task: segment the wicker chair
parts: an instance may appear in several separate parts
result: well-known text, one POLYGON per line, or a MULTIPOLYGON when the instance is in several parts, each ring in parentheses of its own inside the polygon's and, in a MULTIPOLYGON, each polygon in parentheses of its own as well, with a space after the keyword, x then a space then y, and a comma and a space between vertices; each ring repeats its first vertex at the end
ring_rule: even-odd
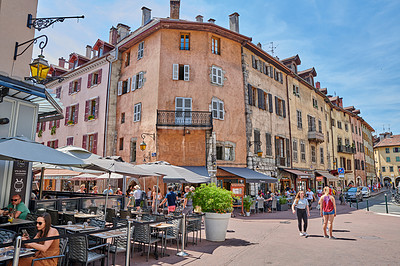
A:
MULTIPOLYGON (((105 226, 106 222, 104 220, 92 219, 91 219, 89 223, 90 226, 101 228, 105 228, 105 226)), ((94 236, 90 236, 90 235, 88 236, 89 246, 92 246, 100 244, 100 239, 94 236)))
POLYGON ((52 226, 53 225, 59 225, 61 223, 58 211, 56 210, 47 209, 47 213, 49 213, 51 217, 52 226))
POLYGON ((109 243, 107 243, 89 248, 87 236, 77 236, 69 238, 69 262, 77 262, 87 266, 91 262, 99 260, 106 260, 108 266, 109 248, 109 243), (107 253, 103 254, 101 253, 97 253, 94 251, 101 248, 106 248, 107 253))
POLYGON ((177 244, 177 251, 178 253, 179 249, 180 231, 182 219, 180 218, 166 222, 174 225, 174 227, 168 228, 166 232, 165 237, 166 242, 169 240, 176 240, 177 244))
MULTIPOLYGON (((197 244, 198 236, 199 232, 200 234, 200 243, 201 241, 201 229, 202 217, 198 215, 192 215, 194 216, 190 216, 191 220, 187 221, 186 232, 186 240, 188 240, 188 237, 189 233, 193 233, 193 239, 192 237, 193 243, 193 244, 197 244)), ((186 246, 188 243, 188 241, 186 241, 186 246)))
POLYGON ((13 242, 15 238, 16 234, 16 232, 4 229, 0 229, 0 243, 13 242))
POLYGON ((261 198, 257 200, 257 206, 258 204, 257 209, 257 213, 261 208, 264 213, 264 200, 265 199, 261 198))
POLYGON ((106 219, 105 218, 106 222, 111 223, 113 222, 113 218, 116 217, 116 213, 115 209, 111 208, 107 208, 106 219))
POLYGON ((65 224, 69 223, 67 222, 70 221, 74 224, 76 224, 76 220, 74 214, 68 214, 64 213, 63 216, 63 220, 65 224))
POLYGON ((275 197, 272 201, 271 209, 273 212, 274 208, 276 212, 277 210, 277 200, 275 197))
POLYGON ((126 219, 127 216, 131 216, 131 215, 130 211, 126 210, 120 210, 120 218, 122 219, 126 219))
MULTIPOLYGON (((119 237, 114 238, 110 247, 110 253, 113 253, 112 264, 115 265, 115 262, 116 254, 119 253, 123 252, 126 253, 127 239, 127 234, 124 235, 119 237)), ((113 226, 119 226, 117 227, 123 226, 127 226, 127 222, 126 220, 121 220, 117 221, 118 220, 113 220, 118 222, 113 226)), ((124 232, 127 232, 127 227, 125 228, 119 229, 124 232)), ((131 247, 131 258, 133 255, 133 244, 131 247)), ((131 239, 133 239, 133 232, 132 230, 131 239)))
POLYGON ((40 215, 29 213, 28 213, 26 217, 26 220, 32 221, 36 221, 38 216, 40 215))
MULTIPOLYGON (((138 243, 143 245, 144 247, 147 243, 149 245, 147 254, 146 261, 148 261, 151 247, 151 244, 155 244, 160 241, 160 239, 151 235, 151 229, 149 224, 138 224, 140 225, 135 225, 134 232, 134 242, 138 242, 138 243)), ((142 249, 144 254, 145 250, 146 249, 142 249)))

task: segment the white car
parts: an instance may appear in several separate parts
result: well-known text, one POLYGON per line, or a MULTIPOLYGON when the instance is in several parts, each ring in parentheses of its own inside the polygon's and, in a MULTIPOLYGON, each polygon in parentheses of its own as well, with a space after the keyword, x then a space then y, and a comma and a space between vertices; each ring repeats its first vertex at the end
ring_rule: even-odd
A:
POLYGON ((363 197, 369 197, 371 196, 371 192, 369 188, 367 187, 362 187, 362 190, 361 190, 363 197))

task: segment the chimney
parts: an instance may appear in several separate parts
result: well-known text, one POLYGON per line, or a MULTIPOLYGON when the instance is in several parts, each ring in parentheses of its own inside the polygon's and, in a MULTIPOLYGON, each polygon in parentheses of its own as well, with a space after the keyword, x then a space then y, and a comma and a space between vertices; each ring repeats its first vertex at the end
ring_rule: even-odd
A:
POLYGON ((60 59, 59 57, 59 61, 58 66, 64 68, 65 68, 65 60, 62 56, 60 59))
POLYGON ((109 43, 113 45, 116 45, 117 43, 118 36, 118 32, 116 28, 114 27, 113 26, 110 30, 109 37, 109 43))
POLYGON ((171 0, 170 3, 170 19, 179 19, 180 5, 180 0, 171 0))
POLYGON ((262 49, 262 45, 259 41, 257 44, 258 49, 259 48, 262 49))
POLYGON ((318 82, 320 81, 316 82, 316 88, 319 89, 320 89, 320 82, 318 82))
POLYGON ((196 17, 196 21, 199 22, 203 22, 203 16, 199 15, 197 16, 196 17))
POLYGON ((87 45, 86 48, 86 57, 91 58, 92 51, 92 47, 89 45, 87 45))
POLYGON ((118 41, 122 40, 124 38, 128 35, 129 35, 130 31, 130 27, 121 23, 120 22, 117 26, 118 37, 118 41))
POLYGON ((239 14, 236 12, 234 13, 230 15, 229 14, 229 18, 230 30, 235 32, 238 33, 239 33, 239 14))
POLYGON ((143 6, 141 9, 142 11, 142 26, 146 25, 151 19, 151 9, 148 8, 143 6))
POLYGON ((210 23, 215 23, 216 20, 212 18, 211 18, 207 21, 210 23))

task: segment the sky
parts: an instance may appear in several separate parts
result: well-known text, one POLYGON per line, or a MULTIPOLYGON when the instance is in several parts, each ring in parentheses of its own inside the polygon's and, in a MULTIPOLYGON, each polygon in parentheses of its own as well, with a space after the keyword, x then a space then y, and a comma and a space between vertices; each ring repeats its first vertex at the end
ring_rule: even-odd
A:
MULTIPOLYGON (((274 56, 282 59, 298 54, 301 60, 299 71, 313 67, 318 71, 315 81, 321 81, 321 87, 328 88, 328 94, 343 97, 343 106, 354 106, 361 111, 361 115, 375 130, 377 134, 390 129, 395 134, 400 134, 400 1, 396 0, 275 0, 217 0, 181 0, 180 18, 193 21, 198 14, 203 15, 206 22, 209 18, 215 19, 218 25, 229 29, 229 15, 235 12, 239 13, 239 26, 241 34, 251 37, 254 44, 261 43, 265 51, 271 53, 271 41, 274 47, 274 56)), ((141 7, 145 6, 152 9, 152 17, 169 17, 169 0, 154 0, 150 1, 138 0, 39 0, 37 17, 72 16, 84 15, 85 19, 69 19, 40 31, 36 31, 36 35, 46 34, 49 38, 49 42, 43 53, 50 63, 57 64, 59 57, 69 58, 69 53, 76 52, 84 55, 86 45, 94 45, 97 39, 108 41, 110 28, 120 23, 128 25, 133 30, 141 25, 141 7)), ((40 53, 35 46, 33 57, 40 53)))

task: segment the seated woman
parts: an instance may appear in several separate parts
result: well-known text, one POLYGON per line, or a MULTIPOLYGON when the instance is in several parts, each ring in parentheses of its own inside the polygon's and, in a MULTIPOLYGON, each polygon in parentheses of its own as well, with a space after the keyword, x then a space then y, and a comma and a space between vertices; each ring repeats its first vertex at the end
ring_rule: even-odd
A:
MULTIPOLYGON (((35 243, 28 243, 24 246, 28 248, 33 248, 38 250, 33 257, 23 258, 19 259, 19 266, 30 266, 33 259, 55 256, 59 255, 59 238, 54 240, 48 240, 43 242, 35 243)), ((34 239, 42 238, 47 237, 58 236, 59 234, 56 229, 51 227, 51 216, 47 213, 43 213, 43 215, 37 218, 36 225, 38 232, 34 239)), ((38 261, 36 261, 34 265, 41 266, 57 266, 58 258, 55 258, 38 261)), ((23 236, 22 240, 28 240, 30 236, 23 236)))

